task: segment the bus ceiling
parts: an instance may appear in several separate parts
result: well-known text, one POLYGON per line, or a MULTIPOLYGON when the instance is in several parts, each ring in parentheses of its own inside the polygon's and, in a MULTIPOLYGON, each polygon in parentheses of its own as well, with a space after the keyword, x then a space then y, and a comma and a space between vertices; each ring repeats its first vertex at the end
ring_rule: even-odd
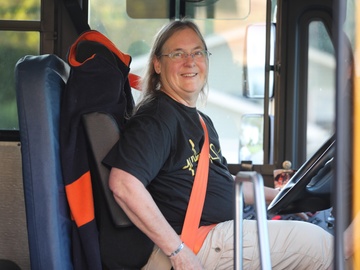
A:
POLYGON ((224 1, 216 0, 126 0, 126 4, 127 14, 134 19, 162 19, 166 18, 175 19, 179 19, 184 17, 198 19, 246 19, 250 12, 250 0, 228 0, 224 1), (229 11, 233 11, 237 11, 233 18, 228 18, 229 11))

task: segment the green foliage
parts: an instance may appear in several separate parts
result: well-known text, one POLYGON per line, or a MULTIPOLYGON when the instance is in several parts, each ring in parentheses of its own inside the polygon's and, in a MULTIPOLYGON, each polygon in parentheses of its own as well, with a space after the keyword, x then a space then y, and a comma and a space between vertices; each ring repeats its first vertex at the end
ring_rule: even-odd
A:
POLYGON ((0 1, 0 19, 5 20, 40 20, 40 0, 4 0, 0 1))
POLYGON ((35 55, 39 53, 38 49, 39 39, 36 34, 24 33, 8 32, 2 33, 0 32, 1 39, 6 41, 4 45, 0 46, 0 87, 0 129, 5 130, 9 130, 18 129, 17 109, 16 105, 15 84, 14 70, 16 62, 22 57, 26 55, 35 55))
MULTIPOLYGON (((32 55, 39 54, 39 33, 31 32, 0 31, 0 38, 1 42, 0 51, 0 105, 0 130, 14 130, 18 129, 18 124, 16 100, 15 87, 14 68, 17 61, 22 57, 26 55, 32 55)), ((0 3, 0 20, 40 20, 40 0, 2 0, 0 3)))

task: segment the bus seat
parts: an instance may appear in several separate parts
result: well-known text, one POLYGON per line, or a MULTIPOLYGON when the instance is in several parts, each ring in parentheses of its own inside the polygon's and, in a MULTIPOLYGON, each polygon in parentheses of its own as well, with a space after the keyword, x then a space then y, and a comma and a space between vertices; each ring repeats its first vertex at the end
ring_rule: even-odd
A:
POLYGON ((42 55, 40 56, 25 56, 18 61, 15 67, 15 76, 21 147, 25 203, 30 254, 31 269, 43 269, 62 270, 73 269, 71 259, 70 223, 68 207, 62 177, 59 152, 59 134, 60 96, 68 77, 70 68, 64 61, 54 55, 42 55))
MULTIPOLYGON (((65 191, 61 169, 59 139, 60 106, 61 94, 69 77, 70 67, 63 60, 54 55, 43 55, 41 56, 25 56, 17 62, 15 69, 16 90, 17 98, 23 171, 24 190, 31 265, 31 269, 69 270, 74 268, 72 261, 71 221, 65 191)), ((104 269, 133 269, 140 258, 147 258, 152 251, 153 243, 135 226, 130 221, 115 201, 107 183, 110 169, 101 164, 104 155, 109 151, 119 138, 119 129, 115 120, 110 115, 102 113, 90 113, 83 116, 82 120, 84 124, 88 143, 88 156, 92 181, 96 221, 100 231, 99 236, 102 260, 104 269), (122 256, 126 250, 137 251, 139 258, 122 256), (143 243, 142 249, 138 250, 138 243, 143 243), (125 247, 122 243, 128 243, 125 247)))
POLYGON ((87 141, 88 158, 93 190, 96 221, 99 231, 99 239, 103 265, 104 269, 131 269, 138 268, 139 264, 144 265, 153 248, 153 244, 151 240, 136 227, 132 223, 114 199, 112 192, 108 186, 110 168, 104 165, 102 161, 106 155, 113 147, 120 138, 120 130, 114 116, 108 113, 102 112, 93 112, 82 115, 82 120, 87 141), (129 251, 138 256, 127 257, 120 254, 129 254, 129 251), (142 249, 138 248, 140 242, 142 249), (127 246, 122 244, 127 242, 127 246))

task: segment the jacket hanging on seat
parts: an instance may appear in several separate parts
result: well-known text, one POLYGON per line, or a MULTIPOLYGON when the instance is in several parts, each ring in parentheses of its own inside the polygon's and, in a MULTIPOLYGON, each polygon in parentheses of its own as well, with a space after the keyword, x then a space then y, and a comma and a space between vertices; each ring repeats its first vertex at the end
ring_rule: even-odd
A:
POLYGON ((73 261, 75 269, 102 269, 102 264, 109 268, 140 268, 146 261, 151 252, 153 245, 149 239, 134 226, 119 229, 112 226, 111 220, 105 222, 106 229, 98 228, 99 224, 95 219, 96 210, 94 206, 93 189, 87 156, 87 147, 84 130, 81 119, 82 115, 91 112, 102 112, 110 114, 115 118, 120 130, 124 125, 127 118, 132 112, 134 105, 130 84, 135 85, 137 76, 129 76, 131 57, 117 49, 113 43, 102 34, 92 29, 82 34, 71 47, 68 56, 68 62, 71 67, 70 76, 62 96, 60 120, 60 145, 62 169, 66 193, 73 222, 73 232, 72 236, 73 248, 73 261), (144 248, 139 250, 139 242, 144 248), (130 83, 129 78, 134 80, 130 83))

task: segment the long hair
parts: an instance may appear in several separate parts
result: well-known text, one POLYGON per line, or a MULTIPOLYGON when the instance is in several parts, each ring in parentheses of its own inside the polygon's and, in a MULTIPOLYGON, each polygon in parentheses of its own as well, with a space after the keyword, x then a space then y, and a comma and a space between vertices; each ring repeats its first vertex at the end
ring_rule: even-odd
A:
MULTIPOLYGON (((142 93, 141 98, 135 109, 137 112, 138 108, 152 100, 154 97, 156 92, 160 90, 161 84, 160 79, 160 75, 155 72, 153 61, 157 56, 157 58, 161 57, 163 47, 166 42, 173 34, 177 32, 188 28, 193 30, 198 36, 202 42, 206 51, 207 47, 204 39, 197 25, 190 21, 184 19, 182 20, 172 21, 161 28, 161 29, 157 34, 150 52, 146 70, 141 82, 142 93)), ((204 87, 201 90, 201 94, 205 96, 204 87)))

